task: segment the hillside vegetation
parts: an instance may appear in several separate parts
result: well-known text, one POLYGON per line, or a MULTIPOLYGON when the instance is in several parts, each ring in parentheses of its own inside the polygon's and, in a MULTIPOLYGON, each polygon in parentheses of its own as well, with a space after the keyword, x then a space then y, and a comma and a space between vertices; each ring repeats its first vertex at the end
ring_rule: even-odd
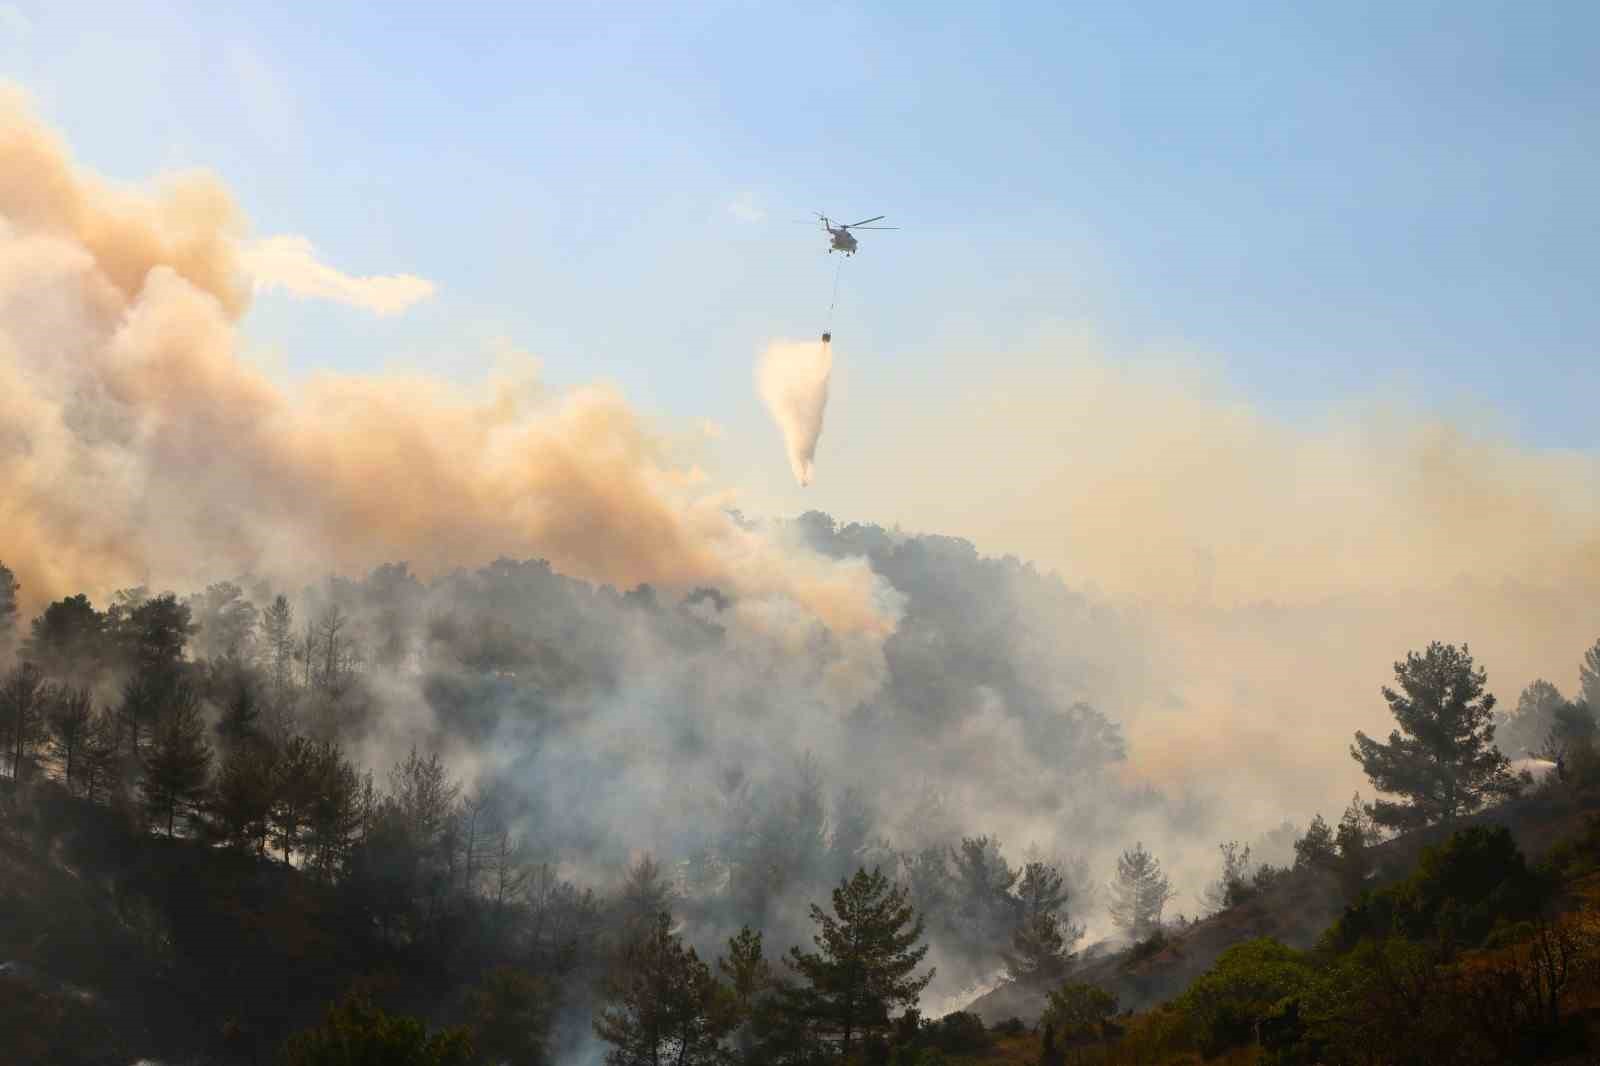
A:
MULTIPOLYGON (((539 563, 504 563, 424 587, 399 567, 307 595, 317 620, 299 633, 288 598, 222 584, 185 600, 128 589, 103 613, 79 595, 51 604, 35 621, 0 689, 0 1010, 10 1062, 123 1066, 140 1056, 177 1064, 685 1066, 910 1066, 944 1061, 1378 1063, 1557 1061, 1590 1048, 1600 968, 1600 764, 1591 699, 1600 686, 1600 645, 1586 655, 1580 701, 1539 681, 1503 716, 1468 649, 1435 643, 1397 663, 1385 697, 1397 726, 1385 741, 1357 733, 1350 749, 1379 794, 1292 835, 1292 861, 1267 865, 1230 840, 1199 921, 1166 914, 1176 891, 1143 842, 1122 850, 1103 901, 1121 945, 1080 948, 1093 880, 1083 861, 1036 855, 1017 865, 993 835, 960 833, 936 794, 901 795, 904 773, 863 794, 875 757, 852 754, 858 783, 828 793, 825 764, 775 760, 751 734, 745 763, 711 763, 722 777, 673 794, 659 775, 712 744, 712 726, 773 722, 773 708, 806 688, 755 682, 802 660, 826 674, 831 648, 762 649, 717 589, 700 589, 671 606, 646 586, 623 594, 566 581, 539 563), (648 709, 710 705, 704 673, 739 682, 747 716, 670 718, 651 748, 602 746, 628 715, 632 666, 688 663, 648 709), (936 960, 962 977, 1002 972, 1006 982, 966 1010, 923 1018, 936 960), (606 828, 652 818, 673 850, 620 858, 606 828), (488 755, 509 744, 509 767, 463 788, 440 751, 488 755), (428 748, 384 749, 394 720, 421 701, 433 721, 428 748), (1537 739, 1549 777, 1516 773, 1496 734, 1537 739), (648 806, 647 795, 696 798, 692 813, 648 806), (882 816, 897 801, 910 819, 882 816)), ((1053 613, 1093 629, 1083 604, 1024 567, 978 559, 968 546, 807 519, 800 528, 822 551, 860 552, 908 598, 880 702, 835 719, 841 743, 897 752, 898 768, 958 763, 963 750, 930 740, 905 753, 917 729, 953 724, 987 693, 1091 777, 1122 754, 1117 728, 1019 645, 1053 613), (960 590, 994 592, 995 615, 974 624, 960 590)))

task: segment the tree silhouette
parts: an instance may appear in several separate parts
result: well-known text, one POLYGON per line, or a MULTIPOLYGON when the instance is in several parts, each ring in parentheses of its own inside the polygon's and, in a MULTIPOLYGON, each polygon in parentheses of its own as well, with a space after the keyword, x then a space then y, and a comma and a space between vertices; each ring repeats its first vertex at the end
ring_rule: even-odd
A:
POLYGON ((242 662, 251 660, 254 654, 255 636, 259 611, 246 598, 237 584, 225 581, 208 586, 204 592, 190 597, 184 601, 193 619, 197 653, 208 660, 242 662))
POLYGON ((1319 812, 1315 816, 1303 836, 1295 841, 1295 868, 1331 872, 1337 868, 1338 852, 1333 830, 1319 812))
POLYGON ((959 847, 951 850, 951 870, 955 895, 955 911, 970 940, 988 951, 1003 943, 1017 923, 1019 914, 1016 898, 1010 894, 1021 873, 1010 867, 1002 855, 1000 840, 986 836, 962 839, 959 847))
POLYGON ((178 815, 192 816, 200 807, 208 781, 212 750, 205 738, 205 724, 201 716, 198 696, 190 685, 182 685, 176 691, 166 712, 155 728, 144 764, 144 776, 140 784, 147 811, 157 824, 164 823, 169 839, 174 835, 178 815))
POLYGON ((81 775, 83 767, 83 753, 94 719, 92 698, 88 687, 59 688, 55 693, 49 719, 53 753, 61 761, 64 783, 71 793, 76 770, 81 775))
POLYGON ((1527 686, 1520 695, 1515 712, 1496 725, 1496 746, 1510 758, 1518 758, 1538 753, 1554 725, 1557 715, 1567 702, 1557 687, 1546 680, 1538 679, 1527 686))
POLYGON ((1112 900, 1109 908, 1113 923, 1136 941, 1145 939, 1159 927, 1164 906, 1175 895, 1166 876, 1162 873, 1159 861, 1138 842, 1134 849, 1124 852, 1118 859, 1116 880, 1111 883, 1112 900))
POLYGON ((547 982, 522 970, 510 967, 499 967, 487 974, 479 985, 468 997, 471 1033, 476 1051, 495 1066, 543 1066, 548 1060, 546 1048, 551 1022, 552 996, 547 982))
POLYGON ((275 797, 277 753, 264 741, 251 741, 228 749, 216 782, 212 812, 216 834, 230 845, 260 854, 265 851, 275 797))
POLYGON ((0 649, 6 648, 14 638, 18 608, 18 594, 20 586, 11 570, 0 561, 0 649))
POLYGON ((90 677, 98 673, 105 661, 105 617, 94 608, 86 596, 79 594, 51 603, 32 623, 24 653, 27 658, 35 662, 46 675, 53 678, 90 677))
POLYGON ((287 689, 291 680, 294 655, 293 613, 287 598, 280 593, 263 613, 261 625, 264 638, 264 654, 274 693, 280 697, 287 689))
POLYGON ((718 1061, 721 1055, 720 1043, 730 1027, 731 1015, 719 1002, 721 989, 706 964, 671 931, 671 917, 663 912, 657 915, 648 934, 631 941, 607 983, 606 1005, 593 1021, 595 1033, 614 1046, 605 1059, 610 1066, 694 1066, 718 1061))
POLYGON ((857 1038, 889 1031, 891 1007, 912 1008, 935 972, 912 976, 928 950, 927 945, 917 946, 923 935, 923 922, 907 901, 906 889, 893 884, 876 868, 869 874, 864 868, 832 891, 832 915, 813 904, 809 910, 819 932, 813 937, 819 952, 805 952, 792 947, 785 962, 809 984, 795 991, 794 1006, 819 1036, 838 1040, 843 1057, 848 1058, 857 1038))
POLYGON ((1580 668, 1580 698, 1591 708, 1600 708, 1600 639, 1585 652, 1580 668))
POLYGON ((1377 742, 1358 730, 1351 751, 1379 792, 1404 796, 1405 802, 1377 799, 1369 810, 1378 825, 1402 829, 1449 821, 1476 810, 1494 798, 1516 795, 1522 785, 1510 771, 1508 758, 1494 745, 1493 695, 1485 692, 1486 672, 1476 668, 1466 644, 1459 649, 1434 641, 1422 655, 1412 652, 1394 667, 1399 692, 1385 685, 1382 691, 1400 728, 1391 732, 1388 743, 1377 742))
POLYGON ((12 779, 19 780, 30 753, 44 737, 46 732, 45 716, 50 693, 41 672, 31 662, 23 662, 14 667, 0 682, 0 738, 6 742, 6 754, 10 756, 12 779))
POLYGON ((1066 973, 1073 955, 1072 949, 1083 934, 1083 929, 1067 921, 1061 912, 1069 898, 1061 873, 1053 866, 1040 862, 1030 862, 1025 867, 1017 886, 1017 903, 1021 918, 1012 935, 1010 951, 1002 953, 1010 980, 1034 987, 1044 987, 1059 983, 1066 973))

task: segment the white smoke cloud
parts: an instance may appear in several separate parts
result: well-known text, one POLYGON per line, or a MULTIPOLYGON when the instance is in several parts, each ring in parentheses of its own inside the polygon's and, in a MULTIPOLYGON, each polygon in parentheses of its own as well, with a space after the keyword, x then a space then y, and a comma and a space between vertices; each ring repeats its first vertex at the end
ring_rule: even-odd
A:
POLYGON ((814 456, 821 435, 831 373, 831 344, 824 342, 793 343, 786 342, 769 345, 758 368, 757 381, 760 394, 783 435, 790 463, 800 486, 809 485, 814 478, 814 456))
POLYGON ((433 295, 435 287, 431 281, 411 275, 350 276, 322 262, 310 240, 300 235, 280 235, 259 240, 244 248, 240 255, 241 265, 258 290, 283 289, 299 297, 324 299, 364 309, 380 316, 396 314, 433 295))

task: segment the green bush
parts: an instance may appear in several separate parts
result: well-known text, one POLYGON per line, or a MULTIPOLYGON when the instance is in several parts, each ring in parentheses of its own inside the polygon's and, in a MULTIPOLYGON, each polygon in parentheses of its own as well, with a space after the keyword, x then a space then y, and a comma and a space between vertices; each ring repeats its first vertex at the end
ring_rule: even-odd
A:
POLYGON ((1505 826, 1475 826, 1457 832, 1440 845, 1424 849, 1417 869, 1408 879, 1377 892, 1364 893, 1325 934, 1324 945, 1337 952, 1348 951, 1363 940, 1398 936, 1417 941, 1436 941, 1449 946, 1479 946, 1500 920, 1515 921, 1533 916, 1551 898, 1552 878, 1530 868, 1505 826))
POLYGON ((471 1066, 473 1054, 471 1043, 464 1030, 445 1030, 429 1035, 422 1020, 413 1017, 388 1014, 363 997, 352 996, 330 1008, 322 1025, 293 1036, 285 1048, 283 1066, 471 1066))
POLYGON ((1094 985, 1078 982, 1068 982, 1048 994, 1048 1005, 1040 1021, 1054 1026, 1056 1033, 1065 1040, 1086 1035, 1100 1036, 1103 1032, 1106 1022, 1116 1014, 1118 1003, 1116 997, 1094 985))
POLYGON ((941 1051, 956 1054, 963 1054, 981 1051, 990 1046, 991 1038, 980 1017, 973 1013, 957 1011, 925 1024, 925 1038, 927 1043, 941 1051))
POLYGON ((1255 1039, 1257 1024, 1284 1000, 1304 993, 1310 985, 1313 971, 1307 960, 1299 953, 1270 938, 1261 938, 1234 945, 1223 953, 1209 972, 1196 979, 1174 1003, 1191 1025, 1197 1047, 1208 1057, 1232 1048, 1247 1045, 1255 1039))

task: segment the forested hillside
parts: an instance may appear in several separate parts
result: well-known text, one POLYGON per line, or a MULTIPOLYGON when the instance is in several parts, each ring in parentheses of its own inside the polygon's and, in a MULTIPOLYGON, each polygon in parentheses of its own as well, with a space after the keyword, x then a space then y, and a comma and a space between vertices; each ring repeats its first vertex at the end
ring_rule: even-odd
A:
MULTIPOLYGON (((503 561, 422 583, 403 564, 291 591, 243 578, 186 594, 125 588, 103 605, 69 595, 22 619, 10 572, 1 573, 9 666, 0 689, 6 777, 0 851, 0 1007, 24 1062, 336 1062, 348 1042, 378 1041, 397 1062, 697 1062, 932 1061, 945 1054, 1049 1062, 1066 1047, 1081 1061, 1166 1061, 1152 1056, 1277 1055, 1272 1061, 1447 1061, 1371 1055, 1351 1034, 1421 1011, 1445 1032, 1494 981, 1531 1000, 1464 1041, 1449 1062, 1571 1050, 1594 961, 1581 909, 1596 844, 1580 818, 1600 789, 1591 706, 1537 681, 1505 716, 1467 649, 1435 644, 1397 663, 1387 697, 1398 731, 1385 741, 1357 734, 1350 750, 1380 794, 1337 818, 1285 808, 1304 828, 1222 847, 1196 913, 1134 824, 1217 838, 1192 806, 1110 773, 1125 753, 1117 716, 1160 678, 1140 627, 1014 559, 984 559, 966 542, 847 525, 814 514, 770 531, 824 557, 865 559, 898 623, 876 656, 709 586, 670 599, 646 585, 623 592, 566 578, 541 561, 503 561), (1540 755, 1541 784, 1502 753, 1509 735, 1540 755), (1554 951, 1563 958, 1559 989, 1542 967, 1554 951)), ((1600 680, 1600 647, 1583 661, 1585 698, 1600 680)))

